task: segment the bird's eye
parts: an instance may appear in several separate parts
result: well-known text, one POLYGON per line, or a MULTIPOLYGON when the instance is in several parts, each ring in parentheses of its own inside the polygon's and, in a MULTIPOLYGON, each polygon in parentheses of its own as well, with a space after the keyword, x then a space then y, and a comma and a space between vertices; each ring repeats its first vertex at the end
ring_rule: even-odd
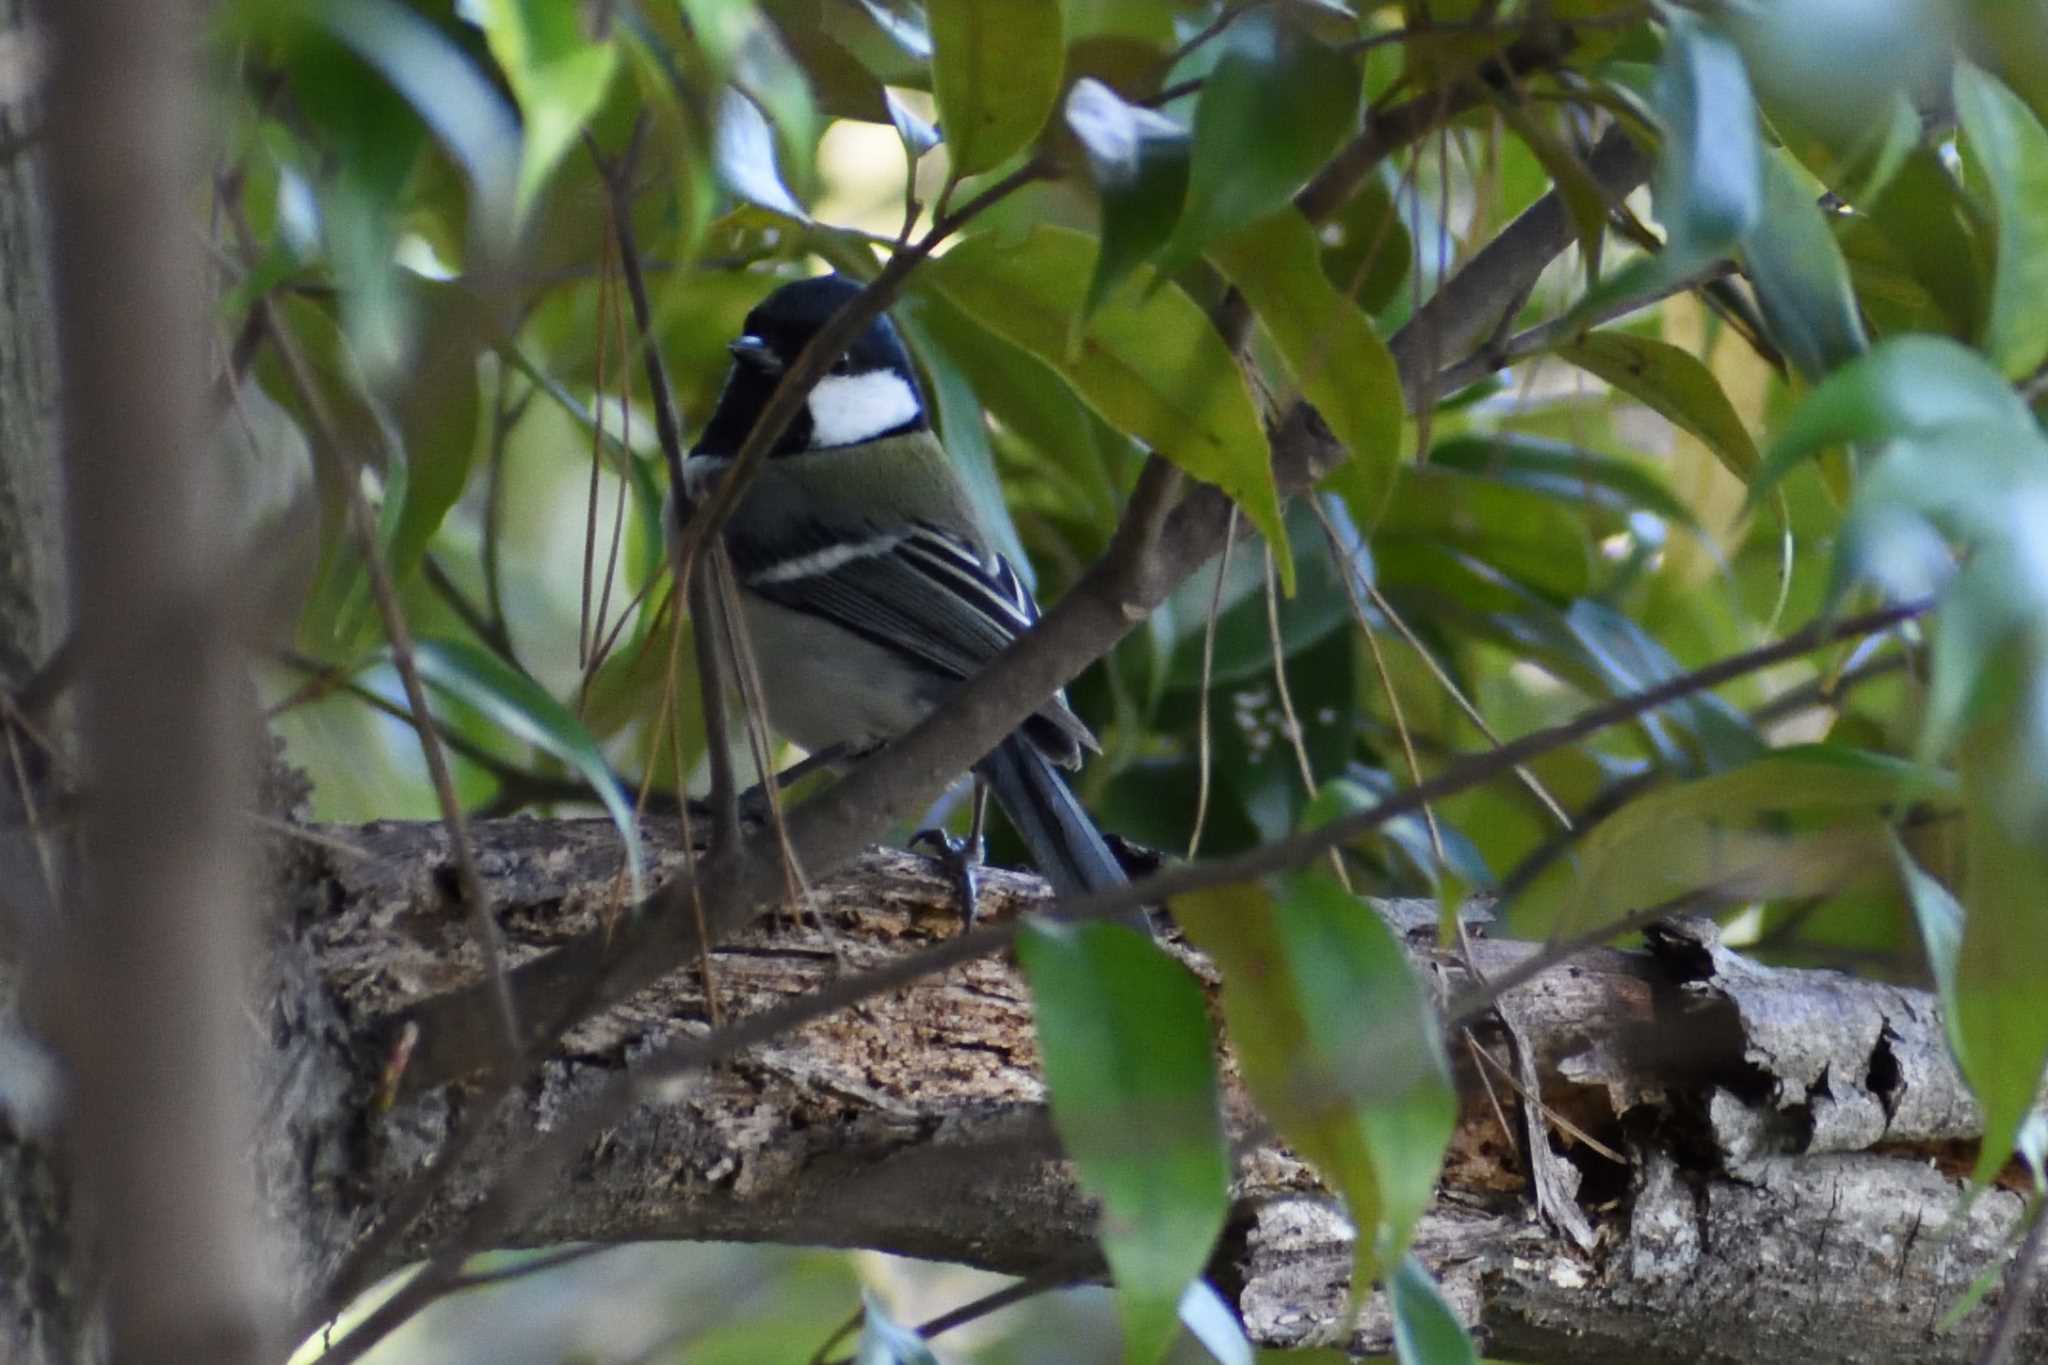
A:
POLYGON ((845 375, 851 373, 851 362, 849 357, 842 356, 833 363, 829 372, 834 375, 845 375))

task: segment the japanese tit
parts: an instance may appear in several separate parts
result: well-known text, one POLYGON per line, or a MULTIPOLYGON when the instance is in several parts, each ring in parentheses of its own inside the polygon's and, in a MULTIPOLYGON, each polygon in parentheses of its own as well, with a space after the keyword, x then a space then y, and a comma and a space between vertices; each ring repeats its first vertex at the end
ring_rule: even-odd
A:
MULTIPOLYGON (((1037 620, 1038 607, 1011 564, 995 551, 931 424, 919 382, 896 327, 885 316, 875 319, 815 386, 723 527, 771 720, 779 732, 814 754, 836 751, 855 758, 908 729, 1037 620)), ((1088 729, 1056 694, 978 764, 974 832, 967 846, 951 845, 972 916, 972 863, 978 859, 982 798, 991 790, 1049 882, 1064 896, 1124 882, 1121 867, 1057 771, 1098 747, 1088 729)), ((684 495, 693 501, 730 465, 788 365, 860 286, 832 274, 782 286, 749 313, 715 412, 684 466, 684 495)))

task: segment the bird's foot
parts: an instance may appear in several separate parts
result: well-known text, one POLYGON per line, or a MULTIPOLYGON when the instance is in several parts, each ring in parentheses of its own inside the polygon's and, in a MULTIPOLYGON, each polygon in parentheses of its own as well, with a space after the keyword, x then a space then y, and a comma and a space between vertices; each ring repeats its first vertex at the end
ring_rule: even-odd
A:
POLYGON ((927 828, 917 832, 909 841, 911 848, 929 844, 933 856, 952 878, 961 911, 963 932, 972 929, 977 917, 980 869, 983 865, 985 852, 983 840, 979 836, 959 837, 939 828, 927 828))

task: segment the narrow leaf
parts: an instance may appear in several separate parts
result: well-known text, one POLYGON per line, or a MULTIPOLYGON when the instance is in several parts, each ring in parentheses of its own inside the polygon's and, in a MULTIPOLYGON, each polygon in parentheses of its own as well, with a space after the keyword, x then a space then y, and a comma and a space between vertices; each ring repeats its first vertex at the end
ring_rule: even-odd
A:
POLYGON ((1389 1280, 1388 1289, 1397 1359, 1404 1365, 1480 1365, 1476 1349, 1465 1328, 1426 1269, 1411 1255, 1404 1258, 1389 1280))
POLYGON ((533 744, 579 772, 610 815, 624 840, 634 899, 644 896, 644 855, 632 806, 616 781, 601 750, 575 716, 526 675, 517 672, 492 655, 463 641, 423 639, 416 644, 415 659, 424 680, 476 709, 501 729, 523 742, 533 744))
POLYGON ((543 183, 603 100, 616 64, 617 51, 610 42, 592 42, 583 35, 583 19, 575 7, 552 0, 465 0, 464 11, 476 17, 520 107, 522 140, 516 195, 517 211, 522 217, 530 210, 543 183))
POLYGON ((1018 953, 1032 988, 1037 1035, 1045 1066, 1054 1123, 1084 1189, 1103 1204, 1098 1237, 1114 1277, 1128 1360, 1144 1365, 1162 1358, 1178 1331, 1180 1304, 1206 1263, 1223 1224, 1229 1201, 1229 1162, 1205 999, 1195 980, 1145 936, 1118 924, 1032 921, 1018 939, 1018 953))
POLYGON ((1764 211, 1740 240, 1742 262, 1755 287, 1771 336, 1800 375, 1812 383, 1868 348, 1846 260, 1813 195, 1793 169, 1787 155, 1779 151, 1764 160, 1764 211))
POLYGON ((1989 185, 1996 219, 1996 254, 1982 345, 2007 377, 2017 379, 2030 375, 2048 358, 2048 312, 2040 304, 2048 295, 2048 133, 2027 106, 2005 86, 1967 62, 1958 62, 1954 76, 1954 97, 1965 134, 1967 154, 1981 166, 1989 185))

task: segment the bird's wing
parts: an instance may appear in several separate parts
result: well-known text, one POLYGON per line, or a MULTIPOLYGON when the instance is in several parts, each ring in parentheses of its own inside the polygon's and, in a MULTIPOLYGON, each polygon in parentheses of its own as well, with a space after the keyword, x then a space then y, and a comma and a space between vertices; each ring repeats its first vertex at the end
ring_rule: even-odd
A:
MULTIPOLYGON (((1007 560, 933 524, 918 522, 884 531, 784 521, 768 536, 729 531, 727 540, 737 576, 746 589, 789 610, 826 619, 949 680, 962 680, 976 673, 1038 619, 1037 605, 1007 560)), ((1093 749, 1093 737, 1057 698, 1037 714, 1074 743, 1093 749)))

